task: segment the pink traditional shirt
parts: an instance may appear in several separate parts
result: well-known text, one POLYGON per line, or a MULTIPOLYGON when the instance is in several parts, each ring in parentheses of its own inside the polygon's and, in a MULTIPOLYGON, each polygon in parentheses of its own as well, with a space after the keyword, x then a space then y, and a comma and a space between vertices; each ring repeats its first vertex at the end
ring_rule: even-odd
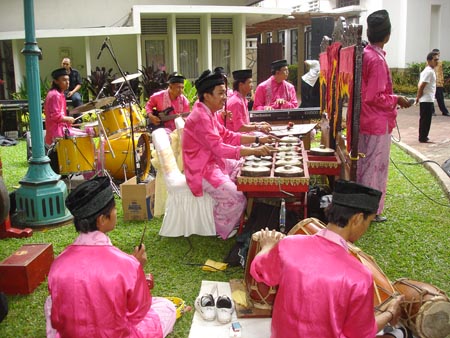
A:
POLYGON ((58 336, 69 337, 139 337, 158 338, 163 336, 159 315, 151 308, 152 298, 148 288, 143 270, 136 258, 123 252, 112 245, 108 237, 100 231, 96 231, 85 234, 80 234, 73 244, 67 247, 53 262, 48 277, 48 287, 52 301, 51 314, 52 327, 57 330, 58 336))
POLYGON ((238 132, 240 128, 244 125, 250 124, 248 109, 248 103, 247 99, 240 94, 239 91, 234 91, 232 97, 227 100, 227 110, 232 112, 232 118, 226 118, 226 128, 233 131, 238 132))
POLYGON ((66 115, 66 100, 63 92, 60 92, 56 89, 51 89, 47 94, 44 105, 46 133, 45 138, 45 143, 48 145, 52 144, 56 138, 62 138, 65 134, 65 130, 68 130, 68 136, 79 135, 86 135, 78 129, 71 128, 70 125, 63 120, 66 115))
POLYGON ((392 81, 389 69, 385 59, 385 51, 377 46, 369 44, 364 50, 362 74, 362 88, 361 93, 362 103, 360 117, 360 133, 372 135, 384 135, 386 132, 391 133, 395 125, 395 121, 397 114, 397 95, 393 95, 393 90, 392 81))
POLYGON ((311 236, 298 235, 285 237, 267 253, 256 256, 252 263, 250 273, 256 281, 272 286, 279 285, 272 313, 272 338, 298 337, 343 338, 375 338, 377 331, 377 326, 375 320, 373 302, 373 278, 370 272, 354 257, 348 253, 345 241, 342 237, 324 228, 318 234, 311 236))
POLYGON ((292 84, 284 80, 279 83, 276 82, 274 76, 271 77, 257 86, 254 99, 254 103, 253 110, 264 110, 265 106, 269 106, 275 109, 280 109, 297 108, 298 105, 295 88, 292 84), (276 99, 283 99, 287 102, 281 105, 276 103, 276 99))
MULTIPOLYGON (((151 96, 145 107, 147 114, 152 114, 153 108, 157 108, 156 109, 159 113, 169 107, 173 107, 175 109, 168 115, 174 115, 188 112, 190 111, 190 107, 188 99, 183 95, 178 96, 176 99, 172 100, 171 101, 168 89, 157 92, 151 96)), ((164 122, 164 127, 169 129, 173 131, 176 127, 175 126, 174 120, 169 120, 171 121, 164 122)))
POLYGON ((225 163, 224 159, 240 159, 240 139, 241 135, 228 130, 222 125, 218 121, 216 117, 205 104, 197 101, 193 107, 192 111, 187 120, 185 126, 183 133, 183 158, 187 183, 194 195, 199 196, 203 196, 202 181, 204 178, 215 188, 228 181, 224 173, 225 167, 225 163))

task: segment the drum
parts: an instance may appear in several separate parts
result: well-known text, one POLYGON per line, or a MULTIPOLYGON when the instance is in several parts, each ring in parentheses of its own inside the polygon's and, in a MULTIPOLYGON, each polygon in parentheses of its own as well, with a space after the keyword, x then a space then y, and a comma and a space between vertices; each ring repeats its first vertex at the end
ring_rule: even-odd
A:
POLYGON ((294 226, 288 233, 288 235, 295 235, 299 234, 304 235, 313 235, 326 227, 326 225, 318 219, 314 218, 310 217, 312 218, 307 218, 301 221, 294 226))
MULTIPOLYGON (((114 138, 109 141, 114 152, 115 158, 113 158, 111 150, 108 147, 106 143, 104 146, 104 165, 112 177, 121 180, 135 176, 135 169, 133 151, 133 146, 131 140, 131 133, 128 133, 117 138, 114 138)), ((151 163, 150 136, 146 133, 134 133, 134 142, 136 154, 136 161, 141 173, 140 178, 142 180, 146 179, 150 171, 151 163)))
MULTIPOLYGON (((145 125, 145 119, 141 113, 139 108, 140 107, 135 104, 132 104, 131 107, 132 118, 133 126, 135 129, 141 126, 145 125)), ((123 109, 126 109, 127 113, 129 111, 129 107, 128 105, 123 109)))
POLYGON ((110 137, 120 137, 124 133, 130 130, 130 121, 126 110, 120 106, 114 106, 116 107, 111 107, 105 110, 99 114, 100 118, 107 136, 110 137))
POLYGON ((374 284, 374 306, 378 306, 391 297, 395 292, 394 288, 393 288, 389 279, 377 264, 374 259, 374 258, 364 252, 356 246, 350 243, 348 243, 350 253, 355 257, 365 266, 370 270, 373 276, 374 284))
POLYGON ((394 288, 399 292, 404 295, 405 299, 401 306, 401 322, 412 331, 415 336, 423 338, 444 338, 450 336, 450 301, 448 296, 441 290, 430 284, 404 278, 396 280, 393 284, 394 288))
POLYGON ((99 134, 98 121, 94 121, 96 122, 89 122, 84 124, 84 130, 86 133, 87 134, 92 137, 99 137, 99 134))
POLYGON ((260 231, 253 233, 249 247, 248 252, 245 269, 245 282, 249 296, 252 301, 255 308, 264 309, 271 309, 274 302, 275 296, 277 291, 277 287, 273 287, 269 286, 264 283, 259 283, 251 276, 250 271, 250 267, 253 260, 257 253, 259 253, 261 249, 259 242, 260 231))
POLYGON ((56 139, 56 149, 59 166, 59 173, 64 175, 76 173, 83 173, 93 171, 96 167, 94 142, 90 136, 73 136, 69 137, 56 139))

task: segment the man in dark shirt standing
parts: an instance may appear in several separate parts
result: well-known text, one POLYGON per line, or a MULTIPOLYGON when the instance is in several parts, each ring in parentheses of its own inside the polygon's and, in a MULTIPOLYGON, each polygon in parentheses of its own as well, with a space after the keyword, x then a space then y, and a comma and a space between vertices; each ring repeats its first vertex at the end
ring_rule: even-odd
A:
MULTIPOLYGON (((68 58, 64 58, 62 61, 62 66, 67 70, 69 77, 69 89, 65 93, 66 99, 72 100, 72 106, 75 108, 82 105, 82 101, 81 94, 79 93, 82 83, 82 79, 80 73, 75 69, 71 68, 71 60, 68 58)), ((78 117, 75 114, 74 117, 78 117)))

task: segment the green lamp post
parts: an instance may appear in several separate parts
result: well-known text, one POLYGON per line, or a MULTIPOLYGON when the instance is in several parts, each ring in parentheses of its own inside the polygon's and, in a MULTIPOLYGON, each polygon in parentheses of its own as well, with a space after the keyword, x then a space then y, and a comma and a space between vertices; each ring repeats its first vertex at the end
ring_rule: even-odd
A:
POLYGON ((40 82, 40 77, 38 59, 41 52, 37 45, 35 34, 34 9, 33 0, 24 0, 25 40, 25 46, 22 52, 25 56, 26 62, 27 88, 29 88, 28 97, 30 120, 30 128, 32 144, 32 156, 29 162, 29 167, 27 173, 23 179, 19 182, 21 186, 16 190, 16 202, 18 211, 22 213, 24 217, 23 222, 28 226, 40 226, 63 223, 73 218, 65 206, 65 199, 67 196, 67 188, 64 182, 60 180, 61 176, 54 173, 50 166, 50 159, 46 156, 43 135, 41 111, 40 82))

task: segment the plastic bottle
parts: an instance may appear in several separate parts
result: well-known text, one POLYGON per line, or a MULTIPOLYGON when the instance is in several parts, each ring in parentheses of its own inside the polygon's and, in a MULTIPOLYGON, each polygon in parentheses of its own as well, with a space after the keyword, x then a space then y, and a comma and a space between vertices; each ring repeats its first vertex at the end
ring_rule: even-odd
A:
POLYGON ((286 221, 286 213, 285 200, 283 197, 281 200, 280 212, 279 223, 280 232, 285 233, 286 221))

